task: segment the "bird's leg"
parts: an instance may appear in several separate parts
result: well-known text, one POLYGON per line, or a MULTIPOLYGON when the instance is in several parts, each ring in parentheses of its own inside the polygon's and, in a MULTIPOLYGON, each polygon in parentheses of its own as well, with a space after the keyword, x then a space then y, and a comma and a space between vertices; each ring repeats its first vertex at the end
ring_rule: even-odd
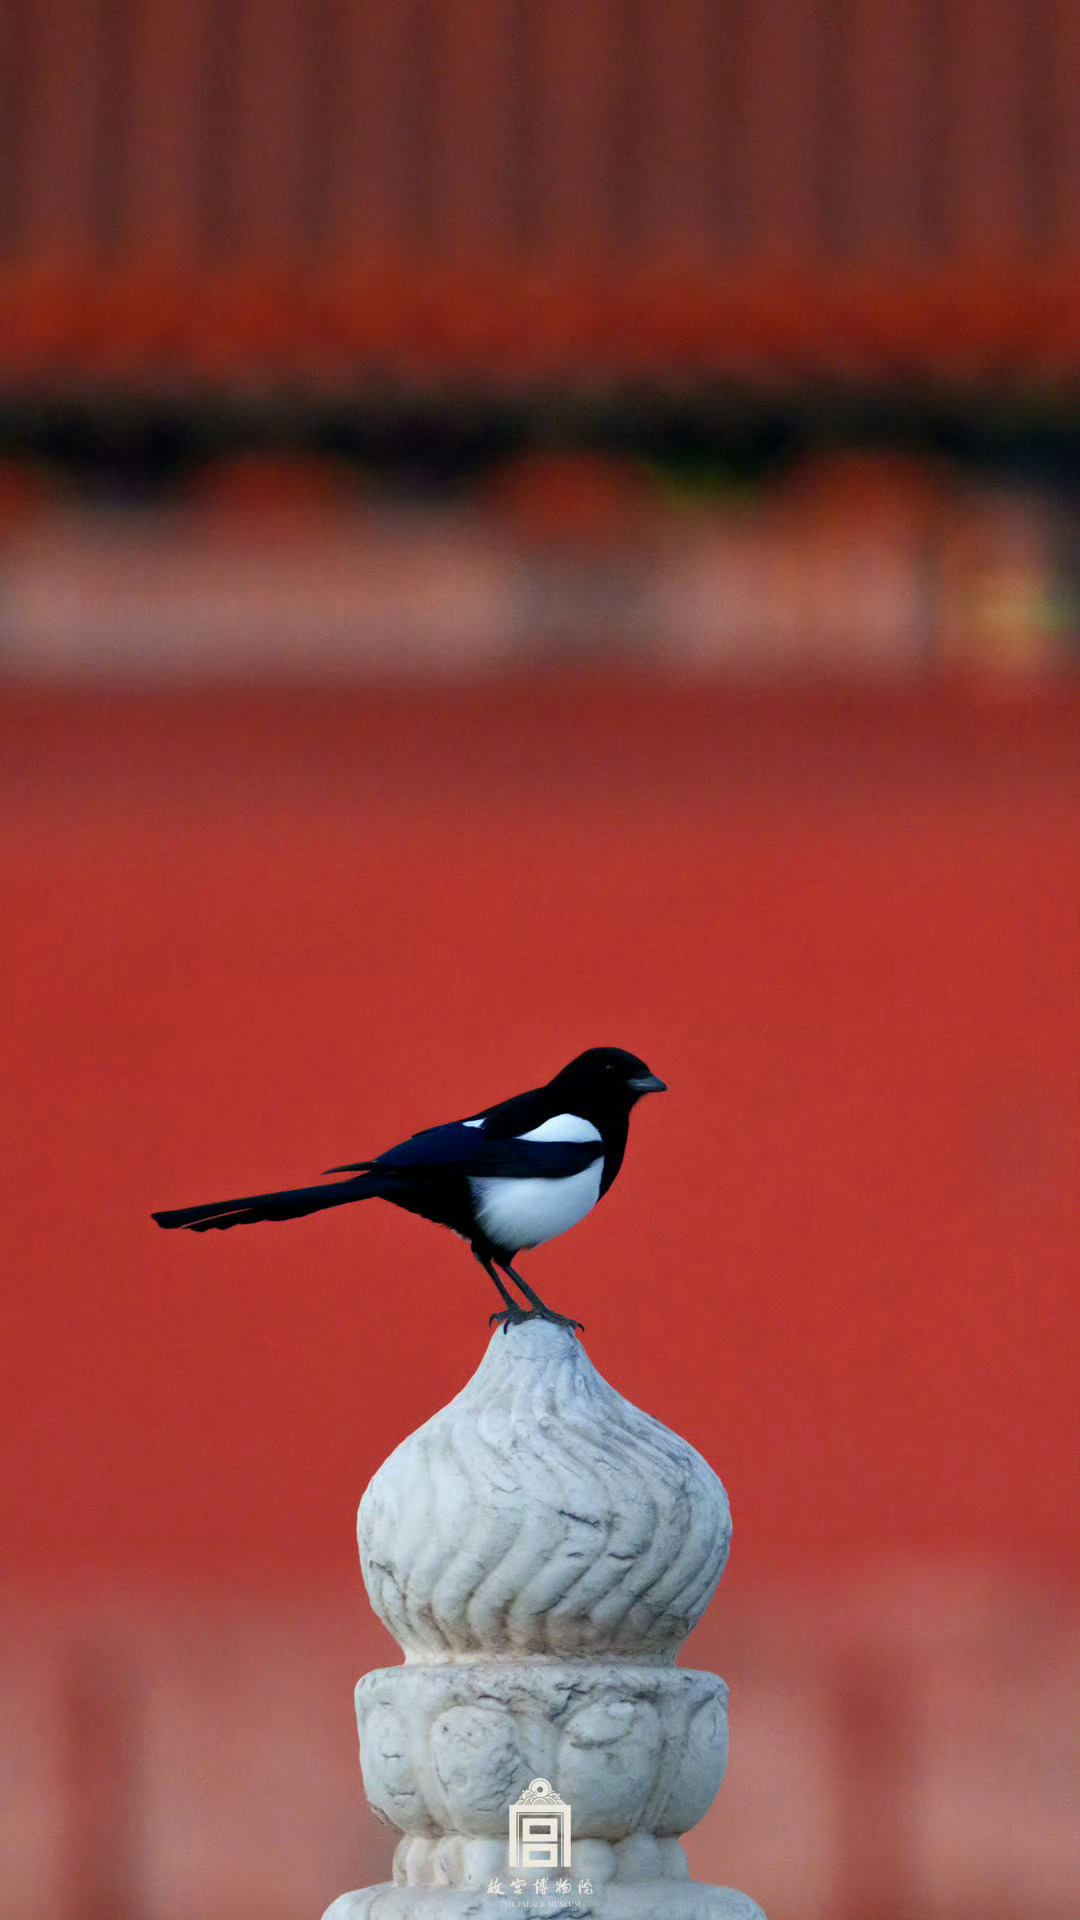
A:
POLYGON ((503 1271, 516 1285, 530 1303, 534 1313, 555 1323, 584 1331, 583 1323, 557 1313, 546 1305, 524 1279, 518 1274, 509 1261, 501 1260, 499 1264, 503 1271))
POLYGON ((495 1270, 490 1256, 485 1255, 475 1245, 471 1248, 475 1256, 495 1285, 505 1303, 504 1311, 493 1313, 489 1318, 489 1325, 502 1324, 505 1334, 510 1324, 517 1324, 529 1318, 529 1314, 515 1302, 495 1270))

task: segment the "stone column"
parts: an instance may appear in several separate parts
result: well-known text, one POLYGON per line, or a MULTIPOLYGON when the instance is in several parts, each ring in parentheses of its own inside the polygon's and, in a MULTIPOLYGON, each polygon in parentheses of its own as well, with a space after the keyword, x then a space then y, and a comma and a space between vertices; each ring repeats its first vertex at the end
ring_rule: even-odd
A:
POLYGON ((365 1675, 356 1693, 364 1787, 376 1815, 400 1831, 391 1883, 343 1895, 324 1920, 516 1920, 522 1914, 572 1920, 763 1920, 758 1907, 744 1894, 691 1881, 679 1836, 702 1819, 722 1782, 727 1756, 727 1687, 717 1676, 675 1667, 677 1649, 708 1606, 727 1560, 732 1526, 725 1488, 697 1451, 608 1386, 570 1331, 538 1318, 495 1333, 478 1370, 457 1398, 402 1443, 376 1473, 360 1503, 358 1529, 363 1577, 374 1610, 404 1650, 405 1664, 365 1675), (508 1810, 531 1785, 534 1798, 570 1805, 571 1857, 565 1868, 511 1868, 508 1863, 508 1810))

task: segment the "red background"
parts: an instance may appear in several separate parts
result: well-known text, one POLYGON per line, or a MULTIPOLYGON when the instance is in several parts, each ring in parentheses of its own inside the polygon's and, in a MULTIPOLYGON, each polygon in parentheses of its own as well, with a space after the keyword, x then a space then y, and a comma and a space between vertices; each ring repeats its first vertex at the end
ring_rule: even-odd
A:
POLYGON ((734 1501, 736 1573, 901 1553, 968 1555, 1062 1571, 1076 1547, 1076 1004, 1080 962, 1080 723, 1068 696, 783 699, 560 680, 471 692, 89 699, 4 695, 3 978, 8 1023, 3 1228, 7 1272, 2 1487, 8 1561, 30 1572, 353 1579, 352 1514, 365 1482, 392 1444, 457 1389, 480 1358, 495 1294, 460 1243, 382 1204, 206 1239, 157 1232, 150 1209, 291 1183, 542 1078, 585 1044, 616 1043, 639 1050, 672 1088, 637 1113, 622 1179, 586 1226, 529 1259, 527 1275, 549 1301, 582 1317, 592 1358, 623 1391, 689 1436, 721 1470, 734 1501))

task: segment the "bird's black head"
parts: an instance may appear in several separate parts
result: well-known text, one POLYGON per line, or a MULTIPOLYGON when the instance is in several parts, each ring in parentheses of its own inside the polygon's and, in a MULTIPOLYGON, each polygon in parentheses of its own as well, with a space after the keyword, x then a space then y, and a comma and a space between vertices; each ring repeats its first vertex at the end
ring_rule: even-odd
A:
POLYGON ((638 1100, 646 1094, 665 1091, 667 1086, 640 1058, 622 1049, 602 1047, 589 1049, 575 1058, 549 1083, 551 1089, 566 1099, 567 1109, 591 1117, 594 1112, 628 1112, 638 1100))

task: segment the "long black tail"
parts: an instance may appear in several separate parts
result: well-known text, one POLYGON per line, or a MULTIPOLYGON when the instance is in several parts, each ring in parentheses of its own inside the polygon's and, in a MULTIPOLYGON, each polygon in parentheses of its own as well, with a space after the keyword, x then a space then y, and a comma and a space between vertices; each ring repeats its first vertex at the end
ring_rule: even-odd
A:
POLYGON ((378 1196, 386 1191, 386 1183, 377 1177, 366 1175, 360 1178, 153 1213, 152 1218, 164 1229, 186 1228, 198 1232, 227 1229, 238 1225, 300 1217, 323 1209, 378 1196))

